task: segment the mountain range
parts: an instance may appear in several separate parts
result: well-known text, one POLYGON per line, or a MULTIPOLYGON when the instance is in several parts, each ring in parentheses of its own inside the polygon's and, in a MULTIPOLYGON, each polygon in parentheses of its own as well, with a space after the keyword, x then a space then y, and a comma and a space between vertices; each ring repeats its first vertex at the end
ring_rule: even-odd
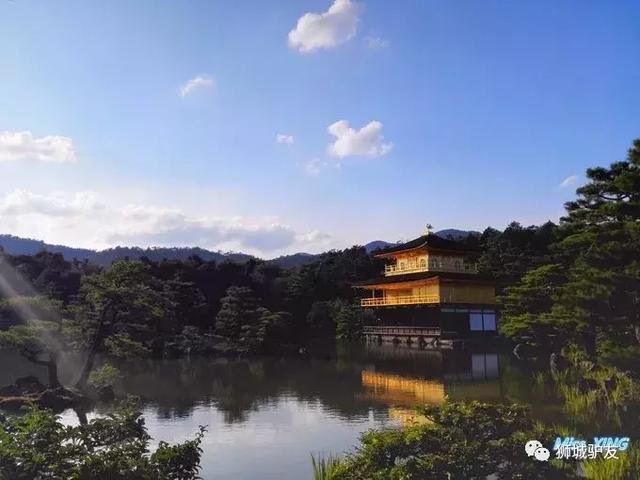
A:
MULTIPOLYGON (((146 257, 154 261, 160 261, 164 259, 171 259, 184 260, 192 256, 199 256, 202 260, 221 262, 226 261, 243 262, 255 257, 251 255, 239 252, 229 252, 213 251, 197 247, 153 247, 149 248, 131 247, 118 247, 102 250, 98 250, 70 247, 62 245, 49 244, 42 241, 5 234, 0 234, 0 249, 11 255, 33 255, 43 251, 62 254, 66 260, 73 260, 86 261, 107 267, 115 260, 125 258, 136 259, 146 257)), ((309 263, 315 259, 318 255, 302 252, 278 257, 268 261, 279 265, 284 268, 292 268, 309 263)), ((451 229, 434 232, 441 237, 457 240, 466 236, 479 234, 479 232, 451 229)), ((368 253, 394 244, 395 243, 380 240, 376 240, 363 245, 368 253)))

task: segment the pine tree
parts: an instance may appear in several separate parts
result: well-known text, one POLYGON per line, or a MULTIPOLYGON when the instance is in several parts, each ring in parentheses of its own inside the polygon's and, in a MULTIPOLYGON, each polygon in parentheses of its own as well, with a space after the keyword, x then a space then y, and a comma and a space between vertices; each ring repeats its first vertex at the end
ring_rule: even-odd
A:
POLYGON ((554 263, 531 270, 515 285, 507 289, 501 299, 504 306, 501 331, 506 335, 515 338, 531 336, 539 343, 551 344, 551 338, 582 343, 591 355, 596 355, 596 341, 600 337, 626 342, 633 338, 640 342, 640 138, 634 142, 625 161, 613 163, 609 168, 600 167, 588 169, 586 173, 588 182, 577 190, 577 199, 566 204, 567 215, 561 220, 558 242, 552 246, 554 263))

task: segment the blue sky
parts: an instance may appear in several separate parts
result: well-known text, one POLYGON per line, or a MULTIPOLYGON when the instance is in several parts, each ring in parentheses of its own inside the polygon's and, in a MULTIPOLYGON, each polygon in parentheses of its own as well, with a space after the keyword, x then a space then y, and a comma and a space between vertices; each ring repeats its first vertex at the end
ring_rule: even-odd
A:
POLYGON ((587 167, 622 159, 633 138, 640 136, 640 3, 632 1, 379 1, 375 0, 239 1, 156 0, 111 2, 3 0, 0 7, 0 232, 34 237, 58 243, 99 248, 115 245, 189 245, 246 251, 267 257, 297 251, 319 251, 380 239, 408 239, 420 234, 428 222, 439 228, 501 228, 514 219, 526 224, 558 219, 587 167))

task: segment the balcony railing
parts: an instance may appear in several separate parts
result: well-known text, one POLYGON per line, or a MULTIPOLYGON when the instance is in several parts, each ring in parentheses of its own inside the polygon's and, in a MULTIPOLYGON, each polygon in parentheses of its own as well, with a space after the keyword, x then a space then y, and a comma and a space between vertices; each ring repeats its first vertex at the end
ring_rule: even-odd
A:
POLYGON ((363 299, 361 301, 361 306, 366 307, 382 306, 403 305, 428 304, 436 304, 441 303, 441 297, 438 295, 406 295, 402 296, 397 296, 375 297, 363 299))
POLYGON ((365 335, 384 335, 407 336, 441 336, 441 329, 438 327, 417 327, 395 326, 366 326, 362 328, 365 335))
POLYGON ((474 263, 464 263, 457 266, 455 265, 450 265, 434 262, 430 262, 426 265, 412 264, 403 266, 399 265, 385 265, 385 275, 388 276, 430 271, 451 272, 466 273, 478 273, 478 266, 474 263))
POLYGON ((452 295, 415 295, 387 296, 373 297, 361 299, 361 307, 379 307, 403 305, 442 304, 486 304, 491 305, 496 303, 494 296, 476 296, 458 295, 454 294, 452 295))

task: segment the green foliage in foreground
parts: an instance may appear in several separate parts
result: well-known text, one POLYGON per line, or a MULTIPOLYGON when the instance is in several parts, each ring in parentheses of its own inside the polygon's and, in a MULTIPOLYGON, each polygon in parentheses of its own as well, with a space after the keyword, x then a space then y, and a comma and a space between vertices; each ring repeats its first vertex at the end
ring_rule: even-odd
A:
POLYGON ((321 456, 317 458, 313 455, 311 455, 312 464, 313 472, 313 480, 324 480, 329 479, 340 465, 340 459, 337 457, 332 455, 326 456, 321 456))
POLYGON ((384 480, 435 479, 484 479, 493 473, 497 479, 565 479, 575 478, 574 465, 565 465, 555 460, 540 462, 528 457, 523 449, 527 440, 536 439, 547 445, 552 443, 553 433, 534 423, 525 407, 517 405, 493 405, 475 401, 470 402, 447 402, 439 407, 425 407, 422 412, 434 423, 402 429, 394 429, 368 432, 363 435, 358 449, 340 462, 330 462, 323 478, 333 480, 384 480))
POLYGON ((540 402, 551 402, 561 405, 566 417, 564 424, 568 429, 567 436, 587 437, 604 435, 602 432, 625 432, 625 435, 640 430, 640 382, 628 372, 622 371, 618 368, 590 361, 585 351, 575 344, 571 344, 562 350, 563 361, 558 363, 563 366, 548 372, 537 372, 532 379, 540 402))
POLYGON ((632 434, 640 429, 640 383, 628 374, 614 367, 594 363, 589 360, 585 351, 576 345, 569 345, 561 352, 570 365, 560 370, 547 374, 541 371, 533 376, 537 391, 543 393, 546 400, 561 403, 566 416, 566 421, 559 425, 554 425, 553 429, 558 436, 582 438, 590 438, 602 435, 604 431, 613 434, 632 435, 632 440, 628 449, 617 454, 617 459, 606 459, 602 456, 582 462, 581 466, 584 477, 590 480, 630 480, 640 478, 640 449, 632 434))
POLYGON ((61 423, 59 417, 48 411, 35 408, 30 409, 24 416, 10 419, 0 416, 0 480, 32 480, 38 478, 56 480, 191 480, 199 478, 201 450, 200 446, 204 433, 204 427, 200 428, 194 439, 180 444, 170 445, 162 441, 154 453, 149 452, 150 437, 147 432, 141 413, 131 405, 125 405, 106 418, 98 418, 77 426, 66 426, 61 423))
POLYGON ((614 460, 601 458, 586 461, 583 465, 584 473, 587 479, 592 480, 636 480, 640 472, 640 447, 632 443, 628 450, 622 453, 618 454, 618 460, 614 460))

